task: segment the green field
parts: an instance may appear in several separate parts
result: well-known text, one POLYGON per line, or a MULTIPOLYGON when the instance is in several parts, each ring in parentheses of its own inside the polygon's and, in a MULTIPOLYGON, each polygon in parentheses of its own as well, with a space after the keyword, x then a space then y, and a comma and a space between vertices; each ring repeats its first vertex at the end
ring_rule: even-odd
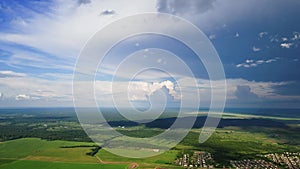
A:
MULTIPOLYGON (((121 157, 111 153, 106 148, 102 149, 94 156, 86 155, 92 152, 98 146, 89 139, 72 115, 64 114, 53 114, 34 113, 31 115, 15 114, 8 113, 0 115, 0 160, 0 169, 39 168, 53 169, 68 168, 132 168, 183 168, 174 164, 176 159, 184 154, 191 154, 195 151, 205 151, 211 153, 216 167, 230 166, 230 160, 257 159, 263 159, 262 155, 271 153, 294 152, 300 152, 299 117, 279 117, 256 115, 225 113, 218 127, 211 137, 203 144, 198 143, 199 136, 201 129, 201 125, 194 126, 185 138, 176 146, 170 150, 159 155, 148 158, 131 158, 121 157)), ((144 143, 138 141, 129 146, 127 137, 119 136, 111 139, 111 130, 103 129, 99 135, 102 139, 109 138, 102 143, 109 147, 108 142, 112 149, 124 152, 126 154, 138 153, 142 154, 149 153, 158 154, 152 150, 158 148, 160 153, 165 148, 162 144, 157 147, 151 141, 144 143), (114 142, 121 143, 122 147, 114 147, 114 142)), ((173 124, 171 115, 170 118, 161 119, 154 125, 137 125, 123 121, 115 121, 112 126, 117 131, 125 135, 132 137, 147 138, 161 133, 165 131, 166 124, 173 124)), ((205 116, 200 116, 197 124, 201 124, 201 120, 205 120, 205 116)))
POLYGON ((48 141, 35 138, 24 138, 0 143, 0 169, 10 169, 29 168, 33 169, 37 168, 58 169, 62 168, 86 169, 103 168, 107 169, 114 168, 126 168, 133 164, 137 164, 139 168, 153 168, 158 167, 179 168, 181 167, 173 166, 172 164, 178 153, 178 150, 171 150, 161 155, 145 159, 133 159, 116 156, 102 149, 94 158, 85 154, 90 152, 93 147, 83 147, 86 146, 94 146, 94 143, 93 143, 62 141, 48 141), (75 148, 64 148, 66 147, 73 147, 75 148), (80 145, 82 147, 75 147, 80 145))
MULTIPOLYGON (((178 149, 182 149, 184 148, 189 149, 193 149, 204 150, 210 152, 214 155, 214 159, 219 163, 228 165, 230 160, 235 160, 250 159, 257 158, 258 155, 272 153, 281 153, 285 151, 294 152, 299 152, 300 150, 299 146, 282 143, 279 139, 275 138, 271 138, 267 133, 254 133, 240 129, 239 127, 229 127, 222 129, 218 129, 205 143, 201 144, 194 141, 199 138, 199 130, 194 130, 188 134, 186 138, 177 146, 178 149)), ((265 129, 261 128, 261 132, 265 129)))
POLYGON ((96 155, 99 157, 103 160, 109 162, 113 162, 117 161, 122 162, 130 162, 137 163, 139 164, 139 168, 149 168, 151 165, 153 169, 154 168, 158 166, 163 167, 173 168, 177 168, 179 167, 173 166, 173 162, 176 158, 179 152, 178 150, 170 150, 160 155, 147 158, 140 158, 142 159, 136 158, 131 158, 121 157, 113 154, 103 149, 96 155))
POLYGON ((7 165, 0 166, 1 169, 45 169, 102 169, 123 169, 128 167, 126 165, 114 164, 86 164, 74 163, 54 162, 35 161, 19 160, 7 165))
MULTIPOLYGON (((285 151, 294 152, 299 152, 300 149, 297 145, 287 144, 287 139, 285 134, 279 134, 285 132, 278 129, 277 133, 278 137, 270 137, 270 133, 274 133, 275 128, 259 128, 259 132, 257 128, 249 128, 245 129, 240 127, 227 127, 217 129, 213 135, 203 144, 198 144, 198 139, 201 129, 193 129, 182 142, 172 149, 157 156, 142 159, 121 157, 113 154, 102 148, 94 157, 85 154, 91 151, 96 145, 91 142, 54 141, 48 141, 36 138, 27 138, 8 141, 0 143, 0 169, 5 168, 19 168, 19 166, 39 166, 46 169, 45 165, 49 168, 74 168, 73 164, 78 168, 96 168, 105 166, 105 168, 127 168, 128 166, 135 165, 139 168, 153 168, 157 167, 174 168, 180 168, 174 165, 174 160, 182 153, 197 151, 204 151, 211 152, 215 160, 219 164, 229 165, 229 160, 238 160, 248 158, 258 158, 258 155, 272 153, 281 153, 285 151)), ((295 136, 296 133, 291 130, 288 133, 295 136)), ((135 128, 126 128, 131 132, 135 128)), ((143 130, 145 135, 147 135, 147 130, 143 130)), ((149 129, 149 135, 154 134, 149 129)))
POLYGON ((86 155, 86 153, 90 152, 93 147, 88 147, 95 145, 92 143, 79 142, 61 141, 49 141, 43 140, 36 138, 26 138, 22 139, 14 140, 0 143, 0 168, 6 169, 31 168, 29 169, 41 168, 54 169, 66 168, 83 169, 106 168, 127 168, 128 164, 100 164, 97 158, 86 155))
POLYGON ((89 156, 85 155, 85 153, 89 152, 91 148, 90 147, 68 148, 61 148, 67 146, 93 146, 93 143, 74 142, 66 141, 49 141, 43 140, 36 138, 25 138, 23 139, 14 140, 6 142, 0 144, 0 158, 23 159, 30 159, 39 158, 43 159, 47 161, 47 159, 54 161, 78 162, 97 162, 95 159, 89 156))

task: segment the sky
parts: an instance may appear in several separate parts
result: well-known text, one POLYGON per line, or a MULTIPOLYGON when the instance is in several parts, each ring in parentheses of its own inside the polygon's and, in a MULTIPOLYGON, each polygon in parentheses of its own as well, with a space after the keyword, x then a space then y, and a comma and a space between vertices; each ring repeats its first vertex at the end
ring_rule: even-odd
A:
MULTIPOLYGON (((127 16, 148 12, 156 12, 172 14, 183 18, 195 25, 206 35, 216 49, 224 68, 227 85, 226 107, 239 107, 300 108, 300 76, 299 72, 300 60, 300 25, 299 21, 300 9, 300 0, 245 0, 241 1, 227 0, 191 0, 187 1, 175 0, 126 0, 122 1, 112 0, 51 0, 47 1, 33 0, 24 1, 20 0, 0 0, 0 107, 73 107, 72 80, 77 58, 82 48, 93 35, 107 25, 127 16)), ((181 99, 180 90, 185 92, 184 98, 189 102, 195 101, 194 90, 200 90, 201 106, 206 107, 210 105, 211 99, 211 87, 217 92, 222 82, 221 80, 213 79, 215 86, 210 85, 212 81, 209 77, 202 63, 192 51, 181 43, 169 37, 148 34, 130 37, 116 45, 106 56, 96 75, 95 88, 96 99, 102 106, 109 107, 113 106, 111 96, 115 95, 120 101, 120 106, 127 106, 122 100, 130 100, 133 104, 149 106, 149 97, 153 103, 161 101, 154 95, 158 92, 163 92, 168 103, 173 106, 179 105, 181 99), (149 48, 159 48, 171 52, 184 61, 194 74, 197 82, 196 86, 191 85, 192 77, 177 67, 177 62, 170 56, 154 56, 150 58, 158 63, 166 63, 176 78, 170 78, 168 72, 153 70, 141 72, 136 76, 129 87, 125 82, 133 78, 126 75, 136 66, 146 65, 151 62, 140 59, 142 55, 136 55, 114 79, 116 68, 127 56, 137 51, 145 50, 149 48), (114 89, 110 89, 114 82, 114 89)), ((82 95, 86 94, 83 89, 82 95)))

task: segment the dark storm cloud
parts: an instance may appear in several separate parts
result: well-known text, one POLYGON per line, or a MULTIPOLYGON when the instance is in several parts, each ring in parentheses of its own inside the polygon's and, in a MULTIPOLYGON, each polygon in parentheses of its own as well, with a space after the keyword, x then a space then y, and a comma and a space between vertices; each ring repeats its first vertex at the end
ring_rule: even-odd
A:
POLYGON ((250 87, 246 85, 241 85, 237 86, 235 93, 235 95, 239 101, 250 101, 257 100, 259 98, 256 94, 252 92, 250 87))
POLYGON ((158 12, 161 12, 175 14, 181 15, 186 14, 200 14, 205 12, 213 8, 214 6, 214 2, 217 0, 158 0, 157 3, 157 8, 158 12))
POLYGON ((103 10, 105 11, 101 12, 101 15, 112 15, 116 13, 114 10, 107 9, 109 10, 103 10))
POLYGON ((79 5, 83 4, 87 4, 91 3, 91 0, 79 0, 77 1, 79 5))

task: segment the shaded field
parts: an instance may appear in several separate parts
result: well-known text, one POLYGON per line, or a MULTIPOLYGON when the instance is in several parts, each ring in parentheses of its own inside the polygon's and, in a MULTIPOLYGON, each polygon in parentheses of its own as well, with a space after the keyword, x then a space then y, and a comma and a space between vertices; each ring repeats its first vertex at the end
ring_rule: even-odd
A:
MULTIPOLYGON (((242 127, 231 126, 229 127, 218 128, 212 136, 204 143, 198 143, 199 136, 201 129, 192 129, 182 142, 172 149, 160 155, 145 159, 135 159, 120 157, 110 153, 103 149, 97 154, 102 160, 111 162, 116 161, 130 161, 142 164, 157 164, 172 165, 177 156, 186 151, 206 151, 212 153, 215 160, 220 166, 225 165, 229 165, 229 160, 237 160, 259 158, 259 155, 271 153, 282 153, 286 151, 293 152, 300 152, 300 147, 297 145, 287 144, 291 142, 288 138, 298 134, 296 130, 292 130, 288 132, 283 129, 277 128, 259 127, 246 129, 242 127), (278 133, 274 136, 275 129, 278 133), (290 133, 292 135, 287 137, 290 133), (254 130, 260 130, 259 132, 254 130)), ((134 131, 132 129, 128 128, 128 129, 132 135, 134 131)), ((153 134, 151 131, 149 135, 153 134)))
POLYGON ((12 159, 0 159, 0 167, 3 165, 10 163, 16 160, 12 159))
POLYGON ((200 144, 195 141, 199 138, 200 130, 195 129, 187 135, 187 137, 175 148, 180 149, 193 149, 204 150, 212 153, 217 163, 222 164, 229 165, 230 160, 254 159, 259 159, 258 156, 259 155, 271 153, 282 153, 286 151, 291 152, 300 152, 300 147, 297 145, 293 145, 284 143, 281 139, 272 137, 268 133, 264 133, 265 128, 260 128, 261 132, 252 132, 239 127, 225 127, 227 128, 217 129, 215 132, 206 142, 200 144))

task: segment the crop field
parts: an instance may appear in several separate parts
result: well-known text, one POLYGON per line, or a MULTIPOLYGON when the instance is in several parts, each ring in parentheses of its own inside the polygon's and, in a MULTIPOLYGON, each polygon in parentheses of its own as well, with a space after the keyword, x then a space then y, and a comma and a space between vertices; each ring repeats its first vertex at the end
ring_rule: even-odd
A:
POLYGON ((127 168, 127 164, 100 164, 98 159, 94 157, 86 155, 86 153, 90 152, 94 145, 93 143, 76 142, 64 141, 47 141, 36 138, 26 138, 22 139, 14 140, 0 143, 0 168, 11 168, 15 169, 22 168, 29 168, 33 169, 38 168, 57 168, 61 169, 66 168, 73 168, 77 169, 82 168, 92 169, 105 167, 106 168, 127 168))
POLYGON ((19 160, 7 165, 0 166, 1 169, 22 169, 26 168, 31 169, 55 169, 99 169, 103 168, 108 169, 123 169, 128 167, 126 165, 114 164, 86 164, 74 163, 54 162, 35 161, 19 160))
MULTIPOLYGON (((230 166, 230 160, 257 159, 262 159, 261 155, 272 153, 295 152, 300 152, 300 139, 299 116, 295 113, 288 116, 277 116, 250 114, 224 113, 225 115, 221 120, 218 127, 211 137, 203 144, 198 143, 199 135, 206 117, 203 115, 199 115, 196 120, 195 124, 186 137, 175 147, 161 154, 147 158, 131 158, 121 157, 111 153, 105 148, 100 148, 95 154, 91 155, 98 146, 90 140, 84 132, 72 113, 53 114, 43 113, 24 113, 15 114, 9 113, 0 114, 0 169, 39 168, 56 169, 73 168, 77 169, 110 168, 173 168, 183 168, 175 164, 175 160, 187 153, 191 154, 196 151, 203 151, 211 153, 214 160, 214 167, 230 166)), ((127 136, 132 137, 145 138, 157 135, 165 131, 174 122, 175 118, 171 114, 165 118, 160 118, 150 123, 141 125, 131 122, 122 120, 110 121, 110 125, 117 131, 127 136)), ((150 152, 156 154, 153 147, 155 143, 149 141, 147 144, 140 144, 137 141, 133 149, 120 149, 124 154, 150 152)), ((128 137, 120 136, 109 140, 109 143, 120 142, 124 144, 128 142, 128 137)), ((99 136, 103 138, 110 138, 111 131, 103 130, 99 136)), ((160 145, 159 152, 165 147, 160 145)), ((118 148, 111 146, 116 150, 118 148)), ((106 142, 102 144, 108 145, 106 142)))
MULTIPOLYGON (((247 158, 251 159, 256 158, 258 155, 272 153, 283 153, 284 151, 295 152, 299 152, 300 150, 299 146, 290 144, 289 139, 286 143, 286 134, 279 134, 284 132, 278 129, 277 133, 278 137, 273 137, 273 135, 270 135, 271 129, 265 128, 260 128, 260 132, 252 131, 256 129, 250 128, 246 130, 240 127, 226 127, 217 129, 215 133, 203 144, 198 143, 198 140, 201 129, 193 129, 182 142, 172 149, 160 155, 145 159, 131 159, 117 156, 106 151, 102 149, 97 155, 105 161, 129 161, 138 163, 143 164, 147 164, 145 163, 172 165, 172 159, 174 159, 181 154, 185 152, 200 151, 206 151, 212 153, 216 162, 228 165, 230 160, 239 160, 247 158)), ((291 129, 290 134, 296 135, 298 130, 292 131, 291 129)), ((150 131, 149 135, 153 134, 150 131)))

